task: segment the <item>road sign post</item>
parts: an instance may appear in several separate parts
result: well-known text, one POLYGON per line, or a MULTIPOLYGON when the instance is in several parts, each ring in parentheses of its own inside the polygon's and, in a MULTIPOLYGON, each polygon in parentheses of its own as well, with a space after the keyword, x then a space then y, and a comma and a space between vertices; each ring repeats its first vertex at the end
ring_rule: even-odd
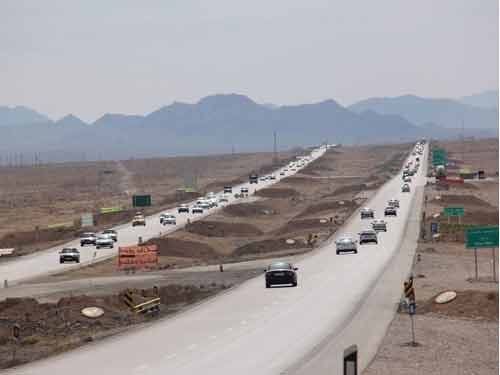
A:
POLYGON ((419 346, 415 339, 414 316, 416 312, 415 291, 413 285, 413 276, 410 276, 409 280, 404 282, 403 287, 405 297, 409 300, 408 307, 408 313, 410 317, 411 323, 411 332, 412 340, 410 344, 412 346, 419 346))
POLYGON ((475 264, 475 280, 478 280, 477 248, 492 248, 493 272, 493 278, 494 282, 497 282, 496 269, 495 250, 499 245, 499 230, 498 226, 493 227, 474 227, 467 229, 465 233, 466 237, 466 248, 474 250, 475 264))

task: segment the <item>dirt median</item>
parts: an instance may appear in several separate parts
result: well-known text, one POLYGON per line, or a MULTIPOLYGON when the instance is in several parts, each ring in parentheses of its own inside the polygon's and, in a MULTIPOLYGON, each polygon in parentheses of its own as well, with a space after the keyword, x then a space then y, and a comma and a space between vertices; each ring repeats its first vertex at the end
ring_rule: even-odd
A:
POLYGON ((296 190, 289 188, 266 188, 259 190, 254 194, 259 197, 270 198, 290 198, 298 195, 298 192, 296 190))
POLYGON ((261 235, 263 232, 253 225, 248 223, 228 222, 217 221, 199 220, 186 226, 186 231, 195 234, 208 237, 241 237, 261 235))
POLYGON ((274 215, 279 214, 274 209, 264 203, 241 203, 239 204, 234 204, 227 206, 222 209, 223 213, 230 216, 241 217, 250 217, 263 216, 274 215))

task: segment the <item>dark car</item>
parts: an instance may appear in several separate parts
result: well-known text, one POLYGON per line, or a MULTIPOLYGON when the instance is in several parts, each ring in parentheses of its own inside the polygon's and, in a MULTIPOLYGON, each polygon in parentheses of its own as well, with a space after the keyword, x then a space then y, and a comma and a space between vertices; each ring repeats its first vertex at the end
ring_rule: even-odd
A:
POLYGON ((385 208, 384 212, 384 216, 397 216, 397 210, 396 208, 392 206, 389 206, 385 208))
POLYGON ((59 254, 60 262, 61 264, 67 262, 73 262, 80 263, 80 255, 79 251, 75 248, 63 248, 61 252, 59 254))
POLYGON ((287 285, 297 286, 297 272, 298 268, 294 267, 291 263, 285 262, 275 262, 268 266, 266 270, 265 275, 266 288, 269 288, 273 285, 287 285))
POLYGON ((252 184, 258 184, 258 175, 254 173, 249 176, 249 183, 252 184))
POLYGON ((178 208, 178 213, 189 213, 190 211, 190 210, 189 206, 185 204, 181 204, 178 208))

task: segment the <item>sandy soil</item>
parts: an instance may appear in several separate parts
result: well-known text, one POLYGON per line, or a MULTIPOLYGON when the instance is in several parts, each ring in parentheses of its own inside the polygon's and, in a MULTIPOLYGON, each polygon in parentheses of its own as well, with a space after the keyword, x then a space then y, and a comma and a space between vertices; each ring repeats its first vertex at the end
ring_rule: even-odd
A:
MULTIPOLYGON (((273 168, 272 154, 265 153, 195 157, 179 157, 114 161, 50 164, 39 167, 0 167, 0 248, 15 247, 21 255, 77 237, 81 213, 94 212, 97 230, 115 224, 129 221, 135 213, 131 206, 131 197, 133 193, 152 194, 153 207, 143 210, 147 213, 154 212, 199 195, 187 194, 182 196, 176 193, 176 189, 184 185, 184 179, 195 179, 201 192, 221 189, 225 183, 236 183, 246 180, 249 173, 254 170, 269 170, 273 168), (100 207, 122 207, 129 210, 119 213, 97 215, 100 207), (56 228, 47 228, 56 224, 66 225, 56 228)), ((297 155, 294 151, 280 153, 280 165, 297 155)))
MULTIPOLYGON (((447 191, 436 191, 434 186, 426 186, 428 202, 425 208, 427 220, 426 224, 427 236, 419 244, 413 270, 417 307, 415 320, 417 348, 406 344, 411 341, 410 318, 405 310, 396 315, 374 360, 363 373, 364 375, 387 374, 465 374, 497 374, 499 369, 498 358, 498 283, 493 280, 493 266, 498 280, 498 249, 494 249, 496 261, 493 265, 491 248, 478 250, 478 279, 475 278, 475 264, 473 251, 465 248, 463 233, 464 227, 456 224, 456 217, 449 226, 443 217, 432 220, 440 222, 440 232, 444 231, 438 241, 433 241, 428 234, 430 217, 449 205, 464 205, 466 215, 461 222, 467 224, 498 225, 498 180, 485 182, 473 182, 459 186, 452 187, 447 191), (457 291, 457 299, 443 305, 435 303, 434 298, 440 293, 447 290, 457 291)), ((498 169, 498 139, 494 144, 489 140, 468 141, 463 153, 457 142, 439 144, 456 155, 461 163, 492 171, 498 169)))

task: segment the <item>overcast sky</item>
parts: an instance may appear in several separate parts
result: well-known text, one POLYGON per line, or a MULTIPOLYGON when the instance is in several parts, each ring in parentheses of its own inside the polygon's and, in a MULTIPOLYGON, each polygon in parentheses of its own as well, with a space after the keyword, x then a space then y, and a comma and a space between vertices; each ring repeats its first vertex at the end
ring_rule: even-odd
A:
POLYGON ((421 0, 417 1, 385 0, 370 1, 322 0, 186 0, 130 1, 122 0, 42 1, 0 0, 0 105, 25 105, 56 118, 71 113, 91 122, 106 112, 145 114, 174 101, 194 102, 204 96, 216 93, 242 93, 259 102, 282 104, 308 103, 332 98, 345 105, 372 96, 393 96, 410 93, 423 96, 456 97, 498 88, 498 0, 421 0))

